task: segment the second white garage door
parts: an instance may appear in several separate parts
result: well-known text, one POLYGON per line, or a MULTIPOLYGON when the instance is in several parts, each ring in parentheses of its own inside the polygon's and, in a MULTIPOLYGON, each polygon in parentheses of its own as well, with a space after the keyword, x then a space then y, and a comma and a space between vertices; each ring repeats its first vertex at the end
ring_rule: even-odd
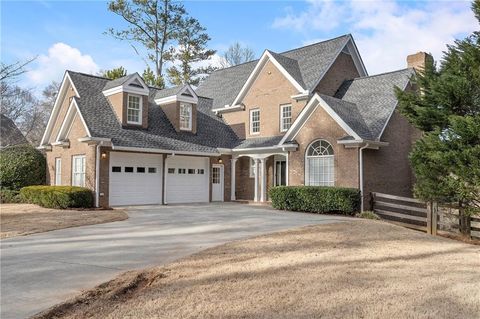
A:
POLYGON ((154 154, 144 154, 120 152, 110 152, 110 167, 109 180, 110 178, 109 198, 111 206, 133 205, 154 204, 162 204, 162 155, 154 154))
POLYGON ((182 203, 209 202, 209 159, 202 157, 176 156, 169 156, 166 160, 166 204, 182 203))

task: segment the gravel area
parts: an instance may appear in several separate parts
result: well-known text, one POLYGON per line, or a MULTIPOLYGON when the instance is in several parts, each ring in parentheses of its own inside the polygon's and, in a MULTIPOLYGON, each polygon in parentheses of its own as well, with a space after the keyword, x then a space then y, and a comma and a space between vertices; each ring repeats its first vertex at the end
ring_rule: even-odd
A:
POLYGON ((361 221, 311 226, 234 242, 206 250, 163 267, 128 272, 75 298, 39 314, 36 318, 480 318, 480 247, 444 238, 431 236, 379 221, 361 221))

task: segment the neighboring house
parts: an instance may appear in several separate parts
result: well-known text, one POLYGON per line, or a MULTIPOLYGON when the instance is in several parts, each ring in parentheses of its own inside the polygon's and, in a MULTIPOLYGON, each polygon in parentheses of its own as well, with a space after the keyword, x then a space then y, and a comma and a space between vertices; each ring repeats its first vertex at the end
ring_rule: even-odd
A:
POLYGON ((3 114, 0 114, 0 148, 4 148, 4 147, 24 144, 28 144, 28 141, 12 120, 3 114))
POLYGON ((137 73, 114 80, 68 71, 65 75, 40 147, 47 150, 48 176, 51 184, 87 186, 95 192, 98 206, 157 204, 241 200, 268 201, 268 188, 276 185, 318 185, 353 187, 361 190, 366 200, 372 191, 410 196, 413 178, 407 157, 413 143, 419 134, 397 110, 394 88, 411 89, 410 82, 414 67, 421 67, 429 56, 421 52, 408 57, 409 68, 383 74, 368 76, 351 34, 281 53, 266 50, 258 60, 214 72, 195 90, 187 85, 162 90, 147 86, 137 73))

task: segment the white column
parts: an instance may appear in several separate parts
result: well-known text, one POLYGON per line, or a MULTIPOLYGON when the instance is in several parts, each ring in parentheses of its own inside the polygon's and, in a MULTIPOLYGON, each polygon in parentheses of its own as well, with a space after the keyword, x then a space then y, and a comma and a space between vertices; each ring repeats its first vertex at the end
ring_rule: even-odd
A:
POLYGON ((287 187, 289 184, 289 155, 288 151, 285 155, 286 161, 286 183, 285 183, 287 187))
POLYGON ((253 159, 254 163, 254 201, 257 202, 259 201, 259 169, 258 169, 259 167, 258 162, 259 164, 259 159, 253 159))
POLYGON ((236 188, 236 178, 235 174, 236 164, 237 158, 232 158, 231 161, 231 200, 234 201, 236 200, 236 194, 235 196, 236 188))
POLYGON ((261 164, 261 196, 260 200, 261 202, 265 202, 266 200, 266 160, 267 159, 263 158, 260 160, 261 164))

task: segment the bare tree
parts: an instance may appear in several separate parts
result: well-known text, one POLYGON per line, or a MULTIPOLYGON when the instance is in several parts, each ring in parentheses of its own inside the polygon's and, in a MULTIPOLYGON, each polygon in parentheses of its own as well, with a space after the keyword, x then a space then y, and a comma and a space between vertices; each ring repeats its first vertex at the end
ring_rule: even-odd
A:
POLYGON ((28 71, 25 68, 27 65, 36 59, 36 57, 35 57, 25 61, 18 61, 14 63, 10 64, 6 64, 2 62, 0 66, 0 82, 3 82, 7 80, 12 80, 17 78, 21 75, 28 71))
POLYGON ((251 61, 255 59, 255 53, 251 48, 247 46, 243 47, 239 42, 236 42, 229 46, 229 48, 224 53, 222 57, 221 64, 223 68, 237 65, 243 63, 251 61))

